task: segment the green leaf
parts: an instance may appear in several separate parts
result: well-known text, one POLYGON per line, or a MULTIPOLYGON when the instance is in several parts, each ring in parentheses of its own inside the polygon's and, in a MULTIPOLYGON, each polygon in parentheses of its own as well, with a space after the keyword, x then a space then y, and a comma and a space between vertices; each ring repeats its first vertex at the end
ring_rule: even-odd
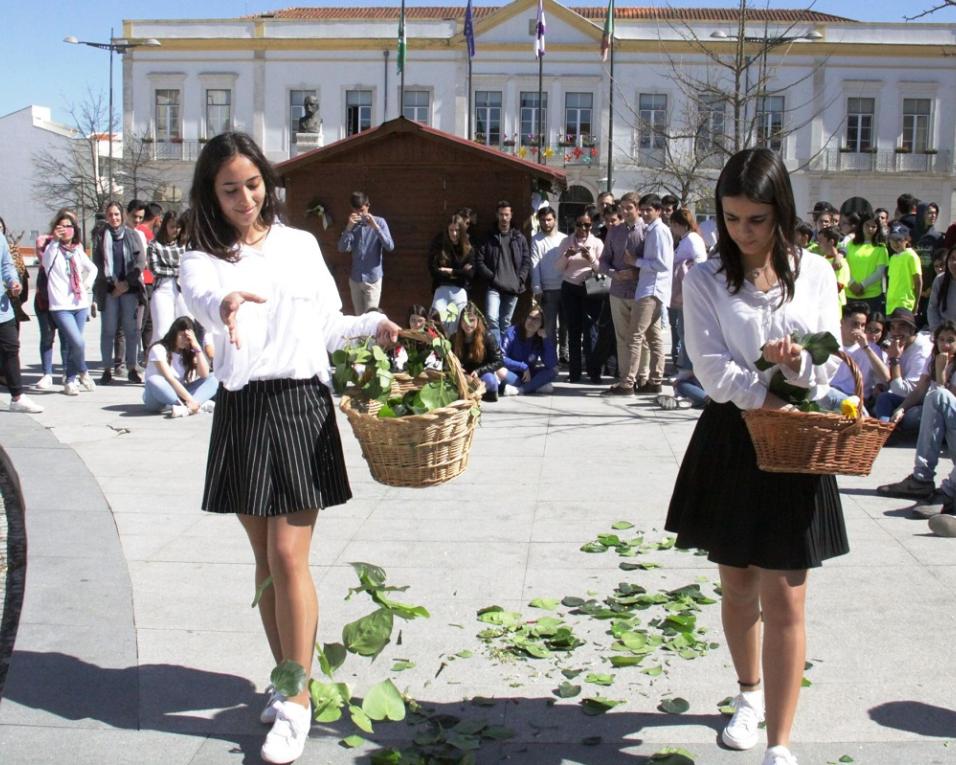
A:
POLYGON ((612 524, 611 528, 615 530, 625 530, 633 528, 634 524, 630 522, 626 521, 618 521, 612 524))
POLYGON ((599 534, 597 537, 597 541, 606 547, 614 547, 622 544, 622 541, 618 535, 612 534, 599 534))
POLYGON ((316 653, 321 670, 329 679, 333 679, 334 671, 340 667, 345 661, 347 654, 345 647, 339 643, 326 643, 323 648, 316 644, 316 653))
POLYGON ((343 683, 323 683, 313 679, 308 686, 313 707, 313 716, 316 721, 325 723, 340 720, 342 713, 342 708, 349 702, 351 694, 347 685, 343 683))
POLYGON ((252 609, 257 607, 267 589, 273 584, 273 577, 269 574, 257 588, 251 605, 252 609))
POLYGON ((607 551, 608 547, 600 542, 598 541, 593 541, 585 544, 580 548, 581 551, 587 553, 603 553, 607 551))
POLYGON ((682 748, 670 747, 666 747, 651 755, 651 762, 657 765, 695 765, 694 755, 682 748))
POLYGON ((407 670, 416 667, 415 663, 409 660, 401 659, 396 659, 391 667, 391 671, 396 672, 407 670))
POLYGON ((618 567, 622 570, 627 571, 631 571, 640 569, 644 568, 644 564, 627 562, 628 561, 623 561, 618 564, 618 567))
POLYGON ((690 707, 689 703, 684 699, 680 697, 675 697, 673 698, 663 699, 657 708, 665 713, 678 715, 687 712, 690 707))
POLYGON ((270 682, 278 692, 288 697, 297 696, 306 686, 306 674, 304 668, 296 662, 289 660, 285 660, 274 668, 270 676, 270 682))
POLYGON ((818 365, 824 364, 829 358, 833 354, 840 350, 840 346, 835 337, 830 332, 820 332, 806 335, 798 341, 809 354, 810 354, 813 364, 818 365))
POLYGON ((362 708, 350 703, 349 708, 350 716, 353 723, 362 730, 370 734, 374 733, 372 721, 362 708))
POLYGON ((579 669, 561 669, 561 674, 568 679, 573 679, 579 675, 583 671, 579 669))
POLYGON ((561 605, 570 608, 576 608, 584 604, 585 600, 581 598, 572 596, 567 596, 561 600, 561 605))
POLYGON ((590 673, 585 676, 585 682, 602 686, 610 686, 614 681, 614 676, 609 674, 595 673, 590 673))
POLYGON ((627 656, 619 655, 611 656, 610 662, 612 666, 618 668, 622 667, 635 666, 639 665, 643 661, 643 657, 631 655, 627 656))
POLYGON ((361 746, 366 743, 365 739, 357 734, 353 734, 340 740, 339 744, 345 748, 356 748, 361 746))
POLYGON ((455 654, 454 655, 459 658, 466 659, 473 657, 473 652, 467 649, 463 649, 455 654))
POLYGON ((483 738, 487 738, 493 740, 506 740, 515 736, 515 731, 504 726, 490 725, 482 729, 481 734, 483 738))
POLYGON ((380 418, 396 418, 401 416, 391 405, 387 404, 383 404, 378 410, 377 415, 380 418))
POLYGON ((808 678, 804 676, 802 679, 801 683, 801 687, 804 688, 811 687, 812 683, 808 678))
POLYGON ((378 721, 385 720, 400 721, 404 719, 406 714, 406 708, 404 700, 398 689, 391 680, 387 679, 370 688, 363 700, 362 709, 372 720, 378 721))
POLYGON ((480 610, 479 609, 477 618, 484 623, 505 627, 510 629, 519 626, 521 619, 521 613, 506 611, 499 606, 491 606, 480 610))
POLYGON ((721 700, 717 705, 718 710, 724 715, 731 716, 735 713, 734 699, 728 696, 721 700))
MULTIPOLYGON (((765 371, 776 365, 768 361, 761 355, 755 362, 755 366, 758 371, 765 371)), ((761 352, 763 351, 763 347, 761 347, 761 352)))
POLYGON ((621 700, 614 700, 601 696, 596 696, 583 699, 581 702, 584 713, 593 716, 603 714, 618 705, 625 703, 621 700))
POLYGON ((343 642, 348 651, 360 655, 373 657, 378 655, 390 641, 393 624, 392 611, 382 608, 354 622, 345 625, 342 632, 343 642))
POLYGON ((403 756, 401 751, 391 748, 376 751, 371 756, 371 765, 398 765, 402 762, 403 756))
POLYGON ((392 600, 382 595, 380 591, 371 593, 373 601, 403 619, 410 620, 421 617, 425 618, 429 618, 430 614, 426 608, 422 606, 415 606, 392 600))
POLYGON ((355 572, 362 586, 369 589, 379 589, 385 586, 387 576, 385 571, 380 567, 373 564, 362 562, 349 562, 355 572))
POLYGON ((487 722, 482 719, 463 719, 456 724, 453 729, 457 732, 466 735, 474 735, 483 731, 487 726, 487 722))
POLYGON ((581 686, 564 681, 552 692, 560 698, 571 698, 577 696, 581 691, 581 686))
POLYGON ((654 666, 645 668, 641 670, 643 674, 645 674, 651 677, 656 677, 662 674, 664 668, 660 665, 656 665, 654 666))
POLYGON ((559 602, 557 599, 549 598, 534 598, 529 604, 530 607, 553 611, 557 609, 559 602))

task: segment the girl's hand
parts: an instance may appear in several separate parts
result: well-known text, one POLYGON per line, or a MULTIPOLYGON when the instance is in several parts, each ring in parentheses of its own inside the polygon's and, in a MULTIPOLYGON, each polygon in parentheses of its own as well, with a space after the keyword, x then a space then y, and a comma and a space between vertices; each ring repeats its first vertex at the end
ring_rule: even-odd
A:
POLYGON ((851 332, 851 336, 852 340, 862 348, 866 348, 868 344, 867 338, 864 330, 856 329, 851 332))
POLYGON ((895 409, 890 417, 890 422, 895 424, 899 422, 903 417, 906 411, 901 407, 895 409))
POLYGON ((380 346, 388 348, 396 344, 398 340, 398 333, 402 328, 387 318, 384 318, 379 324, 376 331, 376 341, 380 346))
POLYGON ((522 374, 522 378, 521 378, 523 383, 527 383, 529 382, 531 378, 531 374, 530 369, 526 369, 522 374))
POLYGON ((22 290, 22 285, 18 282, 12 282, 8 288, 9 293, 13 297, 17 297, 21 294, 22 290))
POLYGON ((186 406, 191 414, 195 414, 199 412, 200 408, 200 404, 194 399, 190 398, 185 403, 186 406))
POLYGON ((858 295, 862 293, 864 289, 862 284, 857 281, 851 281, 847 288, 851 292, 858 295))
POLYGON ((783 364, 795 371, 799 371, 801 360, 802 346, 794 341, 789 337, 785 337, 777 340, 770 340, 764 345, 762 357, 768 362, 772 364, 783 364))
POLYGON ((478 375, 476 371, 468 372, 468 376, 472 379, 478 379, 478 375))
POLYGON ((904 350, 904 340, 897 336, 891 336, 886 347, 886 354, 888 358, 899 358, 904 350))
POLYGON ((945 384, 947 377, 947 372, 953 360, 950 354, 940 353, 936 356, 935 363, 935 370, 937 382, 945 384))
POLYGON ((228 332, 230 343, 235 345, 237 349, 241 348, 241 343, 237 331, 237 313, 241 305, 245 302, 262 303, 266 302, 266 298, 244 291, 236 291, 226 295, 223 299, 220 306, 220 316, 228 332))
POLYGON ((188 342, 189 340, 190 345, 193 350, 202 350, 195 335, 192 330, 187 329, 185 332, 188 342))

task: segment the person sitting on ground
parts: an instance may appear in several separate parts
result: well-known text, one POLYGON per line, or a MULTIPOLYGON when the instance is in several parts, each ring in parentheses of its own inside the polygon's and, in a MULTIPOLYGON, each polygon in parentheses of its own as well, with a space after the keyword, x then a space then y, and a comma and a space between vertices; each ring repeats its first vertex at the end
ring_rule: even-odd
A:
POLYGON ((544 326, 544 314, 539 305, 532 305, 521 328, 515 325, 511 326, 505 334, 502 345, 504 367, 498 370, 497 377, 503 384, 502 391, 504 395, 530 394, 537 392, 548 394, 553 392, 552 382, 556 379, 558 363, 554 340, 547 336, 544 326))
POLYGON ((451 339, 452 349, 459 360, 465 372, 473 378, 479 378, 484 382, 486 390, 482 400, 488 402, 498 401, 499 389, 499 381, 496 373, 503 365, 502 353, 493 333, 489 330, 481 313, 473 303, 469 302, 461 313, 457 330, 451 339))
POLYGON ((886 311, 891 314, 896 308, 901 306, 915 313, 917 309, 917 304, 922 288, 922 267, 919 256, 910 246, 910 231, 900 223, 891 224, 888 246, 890 256, 887 274, 886 311))
MULTIPOLYGON (((863 401, 869 401, 872 394, 876 376, 873 368, 879 369, 879 379, 889 378, 890 374, 884 360, 882 349, 871 346, 867 338, 866 329, 869 318, 869 306, 859 301, 848 304, 843 313, 841 324, 842 349, 856 364, 860 371, 863 382, 863 401)), ((844 362, 831 380, 829 391, 817 402, 824 411, 839 411, 843 401, 856 394, 855 380, 848 365, 844 362)))
POLYGON ((934 330, 945 320, 956 320, 956 245, 946 251, 943 270, 938 274, 933 282, 927 308, 927 317, 930 331, 934 330))
POLYGON ((953 383, 956 372, 956 323, 947 320, 934 331, 934 352, 917 387, 893 414, 893 420, 898 421, 907 407, 912 405, 917 399, 922 398, 922 410, 913 471, 910 475, 898 482, 879 486, 876 490, 880 495, 922 500, 925 504, 915 506, 914 511, 918 516, 930 518, 930 529, 941 536, 956 536, 956 517, 954 507, 956 496, 956 461, 948 477, 944 479, 939 489, 935 488, 935 472, 943 447, 944 436, 947 444, 956 444, 956 387, 953 383))
MULTIPOLYGON (((889 340, 885 352, 888 376, 884 375, 881 369, 874 368, 876 381, 888 384, 888 389, 876 398, 873 410, 875 416, 886 421, 917 386, 933 350, 932 340, 926 334, 918 333, 914 314, 906 308, 898 308, 889 317, 889 340)), ((909 405, 907 414, 898 425, 898 430, 915 432, 919 425, 919 401, 909 405)))
POLYGON ((164 336, 149 348, 143 396, 143 403, 148 411, 157 412, 168 410, 172 417, 182 417, 199 413, 212 413, 214 406, 213 399, 220 383, 210 371, 201 340, 197 335, 197 326, 191 317, 181 316, 174 320, 164 336))

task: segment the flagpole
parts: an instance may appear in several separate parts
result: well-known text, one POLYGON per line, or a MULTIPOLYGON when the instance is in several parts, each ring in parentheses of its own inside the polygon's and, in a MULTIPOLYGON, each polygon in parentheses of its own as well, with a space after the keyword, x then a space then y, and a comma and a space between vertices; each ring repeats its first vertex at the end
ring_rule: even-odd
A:
POLYGON ((607 181, 607 191, 610 192, 613 186, 613 144, 614 108, 614 37, 612 33, 609 42, 610 63, 609 66, 609 115, 608 138, 607 181))
POLYGON ((537 117, 538 139, 538 160, 540 164, 545 164, 544 149, 544 142, 545 138, 542 123, 542 119, 544 111, 543 106, 543 56, 539 55, 538 59, 539 63, 538 82, 538 104, 537 117))
MULTIPOLYGON (((473 112, 472 65, 472 59, 475 54, 474 29, 473 23, 472 2, 468 0, 465 16, 464 29, 463 31, 466 43, 466 53, 468 57, 468 70, 467 85, 468 89, 466 127, 468 139, 473 141, 474 137, 472 128, 473 112)), ((490 136, 486 136, 487 141, 490 136)))
POLYGON ((405 62, 407 58, 407 41, 405 29, 405 0, 401 0, 401 25, 400 36, 403 47, 403 52, 400 73, 400 87, 399 110, 399 116, 404 115, 404 100, 405 78, 405 71, 406 67, 405 62))
POLYGON ((467 80, 468 94, 467 119, 466 123, 467 129, 467 135, 469 140, 473 140, 474 137, 472 133, 473 94, 472 85, 472 60, 470 54, 468 57, 468 76, 467 80))

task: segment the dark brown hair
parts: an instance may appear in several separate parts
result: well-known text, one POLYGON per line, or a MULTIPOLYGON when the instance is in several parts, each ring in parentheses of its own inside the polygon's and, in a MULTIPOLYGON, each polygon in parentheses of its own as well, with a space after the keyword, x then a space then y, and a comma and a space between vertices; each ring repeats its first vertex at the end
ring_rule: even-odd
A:
POLYGON ((687 207, 681 207, 676 209, 671 213, 670 220, 671 223, 676 223, 688 229, 688 230, 699 234, 699 227, 694 214, 687 207))
POLYGON ((209 140, 201 152, 195 167, 190 195, 190 214, 185 238, 189 248, 206 252, 218 258, 233 262, 238 258, 239 233, 225 217, 217 199, 214 180, 225 163, 237 156, 244 156, 255 165, 265 186, 265 195, 258 223, 265 226, 270 226, 277 222, 280 205, 277 193, 278 178, 272 166, 253 139, 244 133, 236 132, 224 132, 209 140))
POLYGON ((721 269, 725 272, 729 291, 733 294, 739 292, 745 279, 745 271, 739 247, 729 234, 723 212, 723 198, 742 196, 753 202, 772 206, 774 210, 774 239, 771 257, 772 266, 782 285, 784 302, 792 299, 800 265, 800 254, 793 244, 793 235, 797 219, 792 188, 787 170, 778 154, 766 148, 754 148, 740 151, 731 157, 720 174, 716 189, 716 217, 718 232, 717 248, 721 262, 721 269), (792 270, 790 263, 791 255, 795 261, 792 270))
POLYGON ((62 219, 69 219, 74 227, 73 237, 70 243, 75 245, 80 243, 82 235, 76 214, 70 208, 60 208, 51 221, 50 226, 51 234, 62 219))
POLYGON ((452 338, 452 350, 459 359, 465 359, 474 364, 481 364, 485 358, 485 335, 487 331, 487 327, 481 312, 473 302, 469 301, 459 314, 459 326, 452 338), (461 328, 461 318, 467 314, 474 317, 476 321, 471 343, 466 347, 464 332, 461 328))

